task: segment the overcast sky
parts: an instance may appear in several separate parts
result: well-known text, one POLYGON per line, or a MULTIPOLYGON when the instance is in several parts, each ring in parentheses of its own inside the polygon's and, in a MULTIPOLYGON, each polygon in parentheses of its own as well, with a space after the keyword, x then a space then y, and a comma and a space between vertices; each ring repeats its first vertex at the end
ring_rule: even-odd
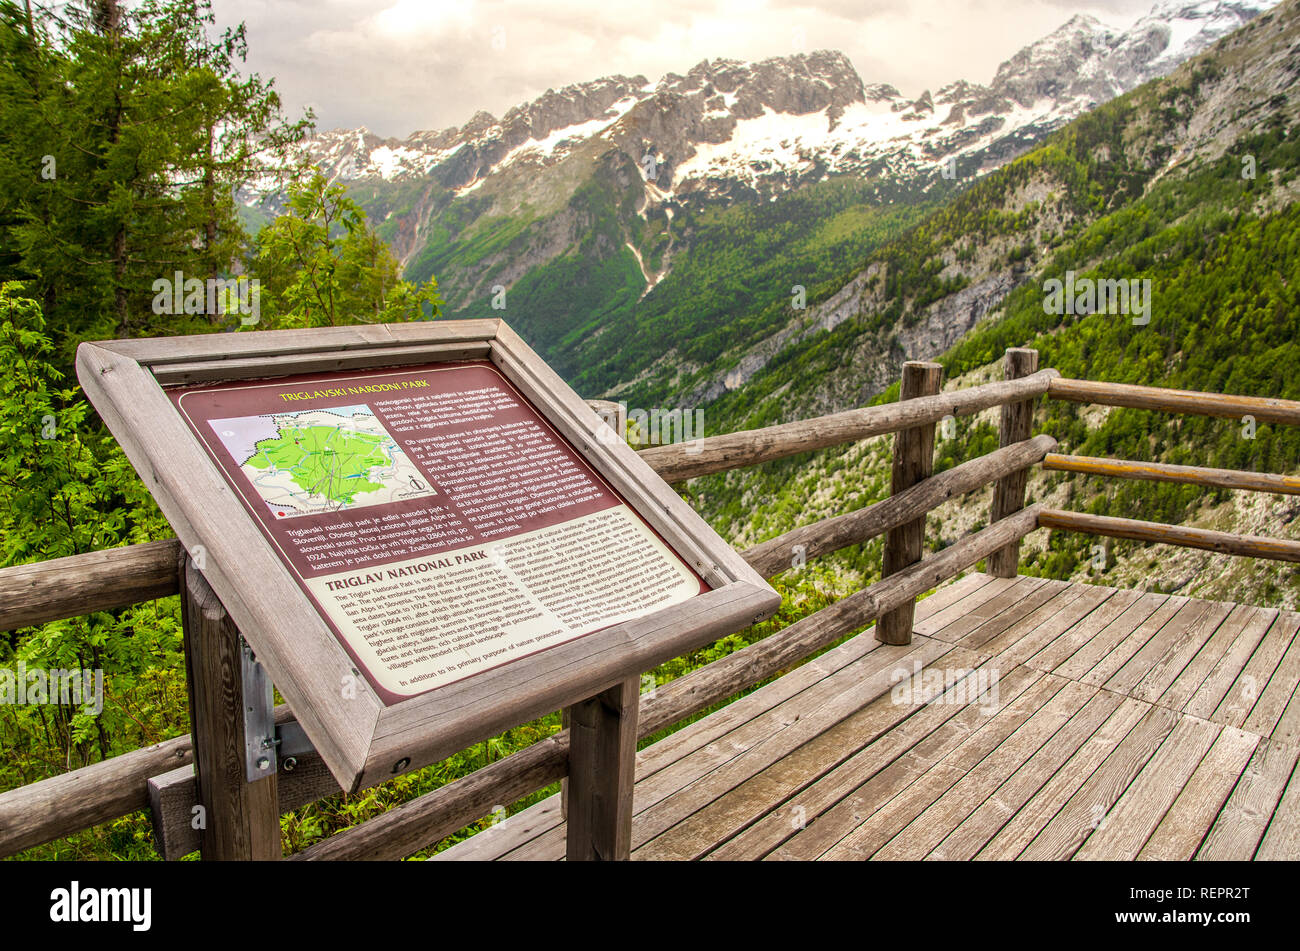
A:
POLYGON ((1148 10, 1155 0, 970 0, 961 4, 939 0, 642 0, 632 3, 579 0, 485 0, 212 0, 220 24, 247 23, 250 69, 275 79, 291 116, 309 104, 317 113, 319 129, 364 125, 378 134, 402 138, 416 130, 460 125, 481 108, 497 115, 552 88, 618 73, 657 81, 667 71, 683 73, 702 59, 723 57, 750 60, 826 48, 845 51, 865 82, 889 82, 910 96, 957 79, 988 83, 999 63, 1081 11, 1123 29, 1148 10))

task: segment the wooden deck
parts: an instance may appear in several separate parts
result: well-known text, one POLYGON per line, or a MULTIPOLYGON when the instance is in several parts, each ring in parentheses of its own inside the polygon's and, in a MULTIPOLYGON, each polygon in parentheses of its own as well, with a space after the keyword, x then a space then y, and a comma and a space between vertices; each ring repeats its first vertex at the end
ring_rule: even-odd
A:
MULTIPOLYGON (((1300 856, 1300 637, 1300 613, 1033 578, 1000 579, 974 573, 917 603, 916 638, 908 647, 881 646, 870 630, 638 754, 633 859, 1294 859, 1300 856), (946 678, 933 694, 903 695, 919 666, 926 679, 946 678)), ((556 795, 434 857, 438 860, 558 860, 564 856, 564 829, 556 795)))

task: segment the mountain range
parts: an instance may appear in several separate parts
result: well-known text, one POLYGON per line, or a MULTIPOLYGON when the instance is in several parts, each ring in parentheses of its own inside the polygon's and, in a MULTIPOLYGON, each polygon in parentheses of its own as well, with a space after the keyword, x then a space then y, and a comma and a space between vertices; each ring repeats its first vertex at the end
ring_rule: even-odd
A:
MULTIPOLYGON (((713 400, 743 384, 776 354, 814 331, 829 330, 856 310, 858 296, 809 311, 790 310, 801 293, 814 306, 855 281, 870 253, 956 193, 1030 149, 1076 117, 1176 67, 1273 5, 1273 0, 1164 0, 1127 30, 1115 30, 1089 16, 1077 16, 1003 62, 987 85, 962 81, 905 95, 889 84, 865 82, 842 53, 824 50, 749 63, 719 58, 657 80, 615 75, 550 91, 497 117, 481 111, 462 126, 383 140, 364 129, 322 131, 307 143, 308 158, 359 200, 412 279, 437 278, 450 316, 503 316, 586 395, 690 404, 713 400)), ((954 343, 1016 284, 1014 274, 951 277, 934 289, 937 312, 901 344, 907 355, 927 357, 954 343)), ((268 179, 242 196, 250 222, 264 220, 282 207, 268 179)))

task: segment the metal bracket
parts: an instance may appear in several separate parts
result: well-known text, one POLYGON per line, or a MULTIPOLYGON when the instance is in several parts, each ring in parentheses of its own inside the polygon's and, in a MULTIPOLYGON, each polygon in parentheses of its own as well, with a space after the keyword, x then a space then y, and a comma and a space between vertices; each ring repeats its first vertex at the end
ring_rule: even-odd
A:
POLYGON ((246 780, 250 783, 276 774, 276 735, 272 684, 263 667, 257 660, 251 648, 241 636, 240 643, 241 671, 244 707, 243 715, 244 725, 246 780))
POLYGON ((300 724, 295 721, 289 721, 278 726, 276 736, 276 748, 281 758, 285 760, 284 767, 290 769, 287 759, 315 752, 315 747, 300 724))

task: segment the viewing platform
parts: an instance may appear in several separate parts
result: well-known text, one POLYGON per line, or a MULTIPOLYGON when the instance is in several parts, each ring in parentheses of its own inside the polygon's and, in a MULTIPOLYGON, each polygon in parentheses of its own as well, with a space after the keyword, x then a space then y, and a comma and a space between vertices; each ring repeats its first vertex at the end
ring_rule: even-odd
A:
MULTIPOLYGON (((912 644, 892 647, 876 641, 873 627, 790 673, 642 750, 637 757, 631 858, 653 860, 1074 859, 1295 859, 1300 856, 1300 692, 1300 613, 1032 577, 1000 578, 974 572, 918 601, 912 644)), ((434 860, 558 860, 565 856, 565 827, 557 794, 437 855, 434 860)))

